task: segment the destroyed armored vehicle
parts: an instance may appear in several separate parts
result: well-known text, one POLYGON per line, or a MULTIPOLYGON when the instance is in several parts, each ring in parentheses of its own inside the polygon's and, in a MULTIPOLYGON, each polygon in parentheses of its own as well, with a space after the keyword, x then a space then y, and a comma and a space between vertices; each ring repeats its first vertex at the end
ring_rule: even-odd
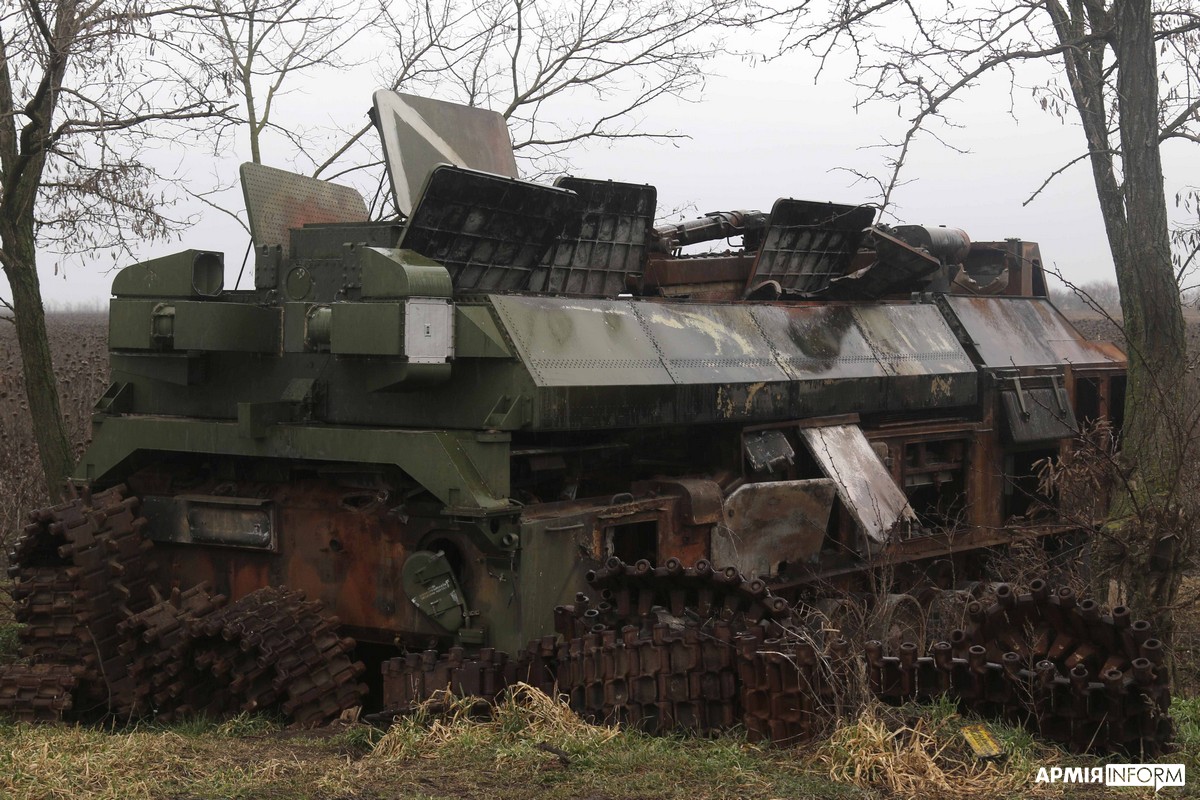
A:
MULTIPOLYGON (((547 186, 520 180, 503 120, 491 112, 381 90, 373 102, 400 219, 375 223, 356 190, 249 163, 240 171, 254 245, 253 287, 227 288, 223 253, 191 250, 127 267, 114 278, 110 311, 111 386, 96 406, 93 442, 78 465, 76 510, 44 512, 33 533, 72 529, 63 515, 94 516, 114 584, 124 583, 108 624, 114 641, 137 633, 139 643, 122 645, 130 707, 143 713, 210 708, 173 676, 216 668, 223 655, 194 656, 196 637, 239 641, 263 663, 279 652, 294 660, 250 706, 284 696, 319 720, 357 697, 358 682, 407 681, 384 691, 388 703, 420 693, 416 678, 470 671, 483 694, 541 657, 547 674, 561 634, 600 632, 605 613, 629 622, 659 606, 686 613, 755 609, 750 621, 780 619, 795 599, 866 587, 887 567, 894 592, 918 585, 951 586, 984 548, 1078 531, 1040 493, 1035 464, 1067 448, 1082 423, 1107 417, 1119 430, 1125 385, 1125 356, 1113 346, 1085 340, 1048 300, 1038 245, 1018 240, 973 242, 959 229, 881 225, 873 207, 779 198, 767 212, 734 211, 656 227, 655 187, 569 176, 547 186), (337 664, 314 679, 295 645, 264 646, 265 608, 318 631, 337 664), (338 701, 297 700, 296 680, 315 698, 339 686, 338 701), (135 552, 145 574, 120 561, 135 552)), ((230 655, 224 673, 244 685, 260 678, 230 655)))

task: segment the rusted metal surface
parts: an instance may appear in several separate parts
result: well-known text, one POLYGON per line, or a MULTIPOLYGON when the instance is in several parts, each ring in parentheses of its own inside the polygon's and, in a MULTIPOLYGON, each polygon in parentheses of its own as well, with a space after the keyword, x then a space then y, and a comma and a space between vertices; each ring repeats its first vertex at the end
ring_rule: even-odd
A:
POLYGON ((1049 301, 1041 298, 995 298, 952 296, 946 298, 946 303, 971 339, 985 366, 1000 368, 1009 367, 1115 365, 1124 363, 1125 357, 1113 345, 1085 340, 1049 301))
POLYGON ((818 292, 826 288, 832 278, 843 275, 863 236, 864 229, 874 220, 875 210, 869 207, 821 203, 781 198, 774 203, 769 220, 748 286, 770 278, 778 281, 783 288, 805 293, 818 292))
POLYGON ((825 473, 836 483, 840 497, 863 531, 871 546, 883 546, 897 527, 916 521, 905 497, 857 425, 835 426, 803 428, 800 432, 825 473))
POLYGON ((778 576, 781 563, 803 562, 813 559, 822 547, 836 490, 834 481, 825 479, 744 483, 725 500, 725 525, 713 531, 711 549, 713 562, 733 565, 752 577, 778 576))
POLYGON ((99 716, 112 712, 125 719, 153 714, 165 719, 192 713, 221 713, 277 707, 299 725, 320 723, 361 702, 367 688, 357 681, 365 667, 349 658, 355 642, 337 635, 338 620, 323 613, 320 602, 306 602, 302 593, 263 587, 228 606, 202 584, 158 602, 148 584, 151 543, 140 536, 147 520, 136 515, 138 499, 123 497, 123 486, 36 512, 10 554, 16 617, 22 624, 20 654, 34 663, 15 665, 0 672, 0 706, 24 719, 99 716))
POLYGON ((929 281, 930 277, 941 268, 941 263, 937 257, 902 240, 877 227, 872 227, 869 232, 878 258, 871 265, 838 277, 833 277, 829 283, 829 292, 834 298, 877 299, 894 292, 903 291, 911 292, 923 289, 929 281))
MULTIPOLYGON (((625 565, 615 561, 592 579, 600 601, 580 595, 575 606, 559 608, 555 620, 562 638, 533 640, 513 662, 487 647, 475 659, 457 647, 442 657, 434 650, 393 659, 384 665, 385 699, 389 714, 402 713, 442 691, 491 701, 518 680, 567 697, 573 709, 590 720, 631 725, 655 734, 676 731, 712 733, 740 725, 751 740, 787 744, 808 741, 820 733, 844 701, 863 661, 871 692, 886 702, 928 701, 946 694, 973 712, 1027 724, 1041 735, 1074 749, 1156 755, 1169 749, 1172 730, 1167 712, 1170 701, 1161 643, 1152 638, 1149 623, 1131 620, 1125 608, 1102 617, 1092 601, 1078 603, 1068 588, 1053 592, 1040 580, 1019 597, 1007 584, 996 587, 997 602, 988 609, 973 601, 967 609, 973 623, 925 651, 922 631, 905 627, 888 643, 869 641, 860 660, 835 632, 823 645, 791 611, 768 618, 737 612, 705 595, 677 593, 682 576, 706 575, 704 580, 736 587, 720 593, 729 601, 747 584, 739 574, 705 565, 656 571, 647 564, 625 565)), ((896 596, 895 606, 916 604, 912 597, 896 596)))
POLYGON ((753 741, 771 739, 781 744, 809 740, 825 727, 830 717, 821 710, 837 700, 837 674, 849 666, 845 641, 832 645, 833 661, 786 625, 791 610, 763 592, 761 581, 749 581, 732 569, 715 569, 705 562, 692 568, 655 572, 645 564, 625 565, 613 560, 592 584, 606 599, 594 604, 582 594, 574 606, 560 608, 555 616, 563 639, 545 638, 532 641, 513 661, 487 647, 474 659, 455 647, 444 657, 433 651, 392 659, 383 667, 385 706, 392 712, 402 712, 443 692, 492 700, 518 680, 567 697, 573 709, 589 720, 633 726, 655 735, 678 731, 706 734, 744 725, 753 741), (662 602, 699 616, 661 623, 662 602))
POLYGON ((1128 609, 1120 606, 1105 616, 1093 600, 1078 601, 1070 588, 1053 590, 1041 580, 1031 583, 1029 593, 1019 594, 1005 583, 996 588, 997 601, 987 608, 975 601, 967 608, 972 624, 933 646, 926 657, 916 642, 906 642, 886 655, 882 642, 867 643, 868 678, 873 692, 888 701, 929 700, 945 693, 957 698, 964 707, 986 716, 998 716, 1024 722, 1040 735, 1077 751, 1124 752, 1154 756, 1170 750, 1173 731, 1170 715, 1169 675, 1163 660, 1163 644, 1152 636, 1150 623, 1132 620, 1128 609))
MULTIPOLYGON (((390 642, 398 629, 434 636, 440 629, 415 612, 402 588, 401 568, 411 546, 426 528, 402 521, 376 491, 340 487, 324 481, 302 480, 289 484, 233 483, 216 481, 192 487, 187 496, 209 498, 209 506, 218 502, 232 504, 243 498, 258 503, 250 508, 270 507, 276 527, 276 546, 270 549, 231 546, 199 548, 175 543, 169 531, 187 523, 175 517, 152 516, 161 584, 189 587, 204 584, 235 601, 264 586, 285 585, 320 600, 361 638, 390 642)), ((171 498, 176 483, 185 480, 162 473, 155 476, 133 476, 132 482, 146 493, 148 508, 153 498, 171 498)), ((153 500, 156 509, 165 505, 153 500)))
POLYGON ((127 613, 141 609, 149 602, 148 582, 150 567, 146 554, 150 545, 140 536, 145 521, 136 516, 137 499, 124 497, 124 485, 93 495, 89 494, 34 513, 9 556, 15 619, 24 625, 20 632, 19 656, 36 662, 71 665, 77 678, 72 706, 78 713, 127 702, 133 689, 126 662, 119 651, 118 624, 127 613))
POLYGON ((673 297, 685 296, 695 300, 711 302, 736 300, 742 297, 753 263, 753 254, 736 253, 690 258, 685 257, 671 258, 652 253, 637 284, 638 293, 645 295, 659 295, 673 297))
POLYGON ((79 681, 74 673, 75 667, 63 664, 38 663, 9 665, 0 672, 0 711, 19 721, 30 722, 52 722, 61 720, 73 707, 75 690, 79 681))

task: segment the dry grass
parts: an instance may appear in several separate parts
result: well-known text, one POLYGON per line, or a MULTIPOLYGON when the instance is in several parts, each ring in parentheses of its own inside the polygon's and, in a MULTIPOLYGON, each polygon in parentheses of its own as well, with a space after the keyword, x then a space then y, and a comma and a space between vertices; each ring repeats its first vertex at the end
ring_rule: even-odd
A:
POLYGON ((436 695, 414 714, 393 726, 375 745, 369 757, 373 760, 400 760, 427 755, 431 752, 474 745, 479 739, 485 739, 497 746, 498 762, 520 761, 535 753, 538 761, 545 760, 546 746, 558 749, 569 760, 572 752, 581 752, 609 742, 620 733, 617 728, 587 724, 571 711, 567 704, 523 683, 519 683, 509 689, 503 701, 497 705, 490 718, 482 721, 473 718, 471 699, 436 695), (444 711, 431 713, 433 707, 445 707, 444 711))
MULTIPOLYGON (((1049 747, 1034 748, 1031 741, 1022 742, 1022 747, 1010 747, 1008 758, 1004 762, 976 759, 962 740, 960 730, 965 721, 943 707, 927 708, 922 715, 904 719, 893 709, 871 705, 864 708, 857 719, 841 726, 816 751, 814 761, 825 768, 830 779, 835 782, 884 791, 888 796, 905 800, 925 799, 934 794, 943 800, 956 800, 981 797, 1050 796, 1057 793, 1045 784, 1035 784, 1036 766, 1048 766, 1060 760, 1059 752, 1049 747)), ((996 726, 1010 740, 1019 735, 1014 731, 996 726)))

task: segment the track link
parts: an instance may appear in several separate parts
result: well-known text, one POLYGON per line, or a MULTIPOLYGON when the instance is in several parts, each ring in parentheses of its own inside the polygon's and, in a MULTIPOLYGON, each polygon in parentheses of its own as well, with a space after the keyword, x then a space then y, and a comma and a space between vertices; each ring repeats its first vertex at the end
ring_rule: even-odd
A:
MULTIPOLYGON (((1077 602, 1069 588, 1052 592, 1043 581, 1035 581, 1026 595, 1000 584, 993 605, 969 604, 970 625, 924 651, 924 643, 903 642, 889 655, 879 640, 866 643, 865 658, 853 657, 846 639, 814 635, 804 626, 803 612, 777 610, 770 595, 732 571, 710 568, 656 570, 612 561, 590 578, 601 599, 597 604, 581 593, 574 605, 556 609, 556 626, 563 637, 549 660, 550 643, 535 640, 517 661, 531 664, 530 653, 540 653, 539 673, 586 719, 634 726, 653 734, 679 730, 708 734, 741 725, 750 739, 792 744, 813 739, 853 697, 864 669, 871 694, 892 703, 952 696, 966 710, 1022 724, 1072 749, 1157 755, 1170 748, 1169 693, 1161 646, 1145 621, 1131 621, 1125 608, 1103 616, 1092 601, 1077 602), (688 605, 700 597, 700 609, 688 605)), ((472 660, 457 647, 444 657, 432 651, 394 659, 384 665, 385 699, 390 709, 405 710, 441 691, 493 700, 520 671, 491 650, 472 660)))
POLYGON ((383 665, 385 706, 396 711, 406 710, 443 692, 492 700, 518 680, 568 697, 573 710, 591 721, 629 725, 656 735, 679 730, 705 735, 743 725, 751 738, 793 743, 812 739, 833 715, 824 711, 838 696, 837 670, 848 664, 846 643, 838 642, 827 652, 797 627, 790 605, 771 594, 762 581, 747 580, 734 569, 719 569, 704 561, 685 569, 675 560, 656 570, 645 561, 630 565, 612 558, 588 579, 599 602, 580 593, 574 605, 556 608, 555 622, 562 640, 549 637, 531 642, 514 663, 488 649, 472 660, 458 647, 441 657, 434 650, 390 660, 383 665))
MULTIPOLYGON (((68 666, 76 680, 71 708, 79 714, 93 709, 127 706, 132 700, 133 684, 121 651, 117 627, 123 618, 149 604, 149 577, 153 567, 146 557, 152 545, 140 535, 146 521, 137 517, 138 500, 125 497, 123 485, 99 493, 87 494, 34 513, 9 555, 9 574, 13 579, 14 617, 24 624, 19 655, 33 664, 50 663, 68 666)), ((18 673, 7 670, 0 676, 0 692, 5 692, 11 674, 14 681, 18 673)))
POLYGON ((21 719, 44 720, 112 713, 125 719, 154 714, 164 720, 191 714, 217 715, 278 707, 298 725, 320 724, 361 703, 367 687, 358 680, 365 668, 351 657, 355 641, 337 636, 337 619, 324 613, 320 603, 285 589, 262 588, 231 604, 202 585, 161 598, 150 585, 152 543, 141 536, 146 520, 137 516, 139 503, 120 486, 35 512, 9 554, 16 619, 23 623, 19 654, 25 662, 0 670, 0 707, 21 719))
POLYGON ((59 721, 72 708, 74 691, 78 681, 70 668, 63 664, 19 664, 8 667, 0 680, 0 710, 21 721, 32 722, 59 721))
POLYGON ((901 645, 899 654, 885 655, 882 643, 872 642, 867 645, 868 675, 873 691, 892 702, 951 694, 968 710, 1024 724, 1045 737, 1077 751, 1121 751, 1152 756, 1168 751, 1174 730, 1169 716, 1170 696, 1162 643, 1153 637, 1149 622, 1132 620, 1128 608, 1120 607, 1103 616, 1094 600, 1079 601, 1068 586, 1052 591, 1044 581, 1033 581, 1027 594, 1019 594, 1008 584, 997 586, 995 602, 987 607, 977 602, 970 604, 971 625, 932 647, 930 656, 922 656, 914 643, 901 645))

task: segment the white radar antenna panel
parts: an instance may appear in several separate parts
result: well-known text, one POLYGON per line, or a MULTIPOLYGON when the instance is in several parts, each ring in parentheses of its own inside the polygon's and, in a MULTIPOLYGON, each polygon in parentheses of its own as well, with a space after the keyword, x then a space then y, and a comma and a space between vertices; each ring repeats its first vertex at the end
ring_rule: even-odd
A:
POLYGON ((428 175, 438 164, 449 164, 511 178, 518 176, 510 135, 504 118, 498 112, 386 90, 377 90, 373 97, 375 121, 380 133, 393 191, 399 211, 406 216, 412 213, 428 175))

